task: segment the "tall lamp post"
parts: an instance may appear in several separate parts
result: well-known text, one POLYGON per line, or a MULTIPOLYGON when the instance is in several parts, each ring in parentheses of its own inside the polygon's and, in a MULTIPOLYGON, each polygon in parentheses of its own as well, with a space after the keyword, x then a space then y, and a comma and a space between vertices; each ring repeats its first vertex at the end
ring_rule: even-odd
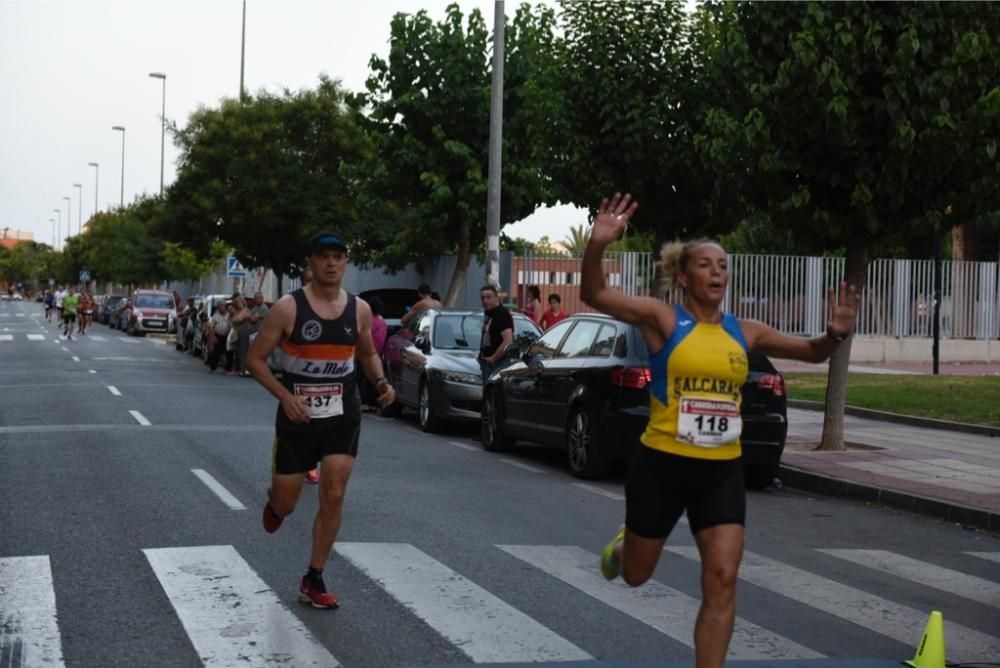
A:
POLYGON ((95 168, 95 195, 94 216, 96 216, 98 209, 98 197, 99 175, 99 163, 95 162, 89 162, 88 165, 95 168))
POLYGON ((56 219, 49 219, 49 221, 52 225, 52 241, 53 249, 55 249, 56 235, 56 219))
POLYGON ((152 72, 149 77, 162 80, 162 101, 161 124, 161 163, 160 186, 160 196, 162 197, 163 193, 164 179, 164 158, 165 136, 165 89, 166 75, 162 73, 152 72))
POLYGON ((82 233, 82 184, 76 183, 72 186, 78 189, 78 235, 82 233))
POLYGON ((57 219, 58 219, 57 226, 57 232, 55 250, 58 250, 59 238, 61 235, 61 209, 54 209, 52 210, 58 214, 57 219))
POLYGON ((66 236, 69 237, 71 236, 71 197, 65 196, 61 198, 67 202, 67 227, 66 236))
POLYGON ((120 131, 122 139, 122 148, 121 171, 121 185, 120 208, 123 208, 124 204, 124 173, 125 151, 125 127, 116 125, 112 127, 112 131, 120 131))

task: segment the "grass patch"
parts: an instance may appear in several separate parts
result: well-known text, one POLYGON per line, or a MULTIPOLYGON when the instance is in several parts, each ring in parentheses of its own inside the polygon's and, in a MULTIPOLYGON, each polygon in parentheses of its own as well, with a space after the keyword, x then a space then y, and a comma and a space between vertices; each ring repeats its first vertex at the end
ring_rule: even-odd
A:
MULTIPOLYGON (((847 393, 847 406, 857 407, 909 415, 997 427, 1000 427, 1000 376, 958 376, 849 374, 847 393)), ((825 401, 827 375, 813 373, 784 373, 789 399, 825 401)))

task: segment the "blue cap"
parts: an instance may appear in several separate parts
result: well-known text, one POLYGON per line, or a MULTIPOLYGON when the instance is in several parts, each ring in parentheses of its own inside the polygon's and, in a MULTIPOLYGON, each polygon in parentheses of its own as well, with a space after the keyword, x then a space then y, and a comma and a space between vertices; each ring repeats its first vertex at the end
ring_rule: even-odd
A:
POLYGON ((346 252, 348 248, 347 242, 341 237, 334 233, 326 231, 315 233, 309 240, 307 246, 307 252, 309 256, 324 248, 337 248, 346 252))

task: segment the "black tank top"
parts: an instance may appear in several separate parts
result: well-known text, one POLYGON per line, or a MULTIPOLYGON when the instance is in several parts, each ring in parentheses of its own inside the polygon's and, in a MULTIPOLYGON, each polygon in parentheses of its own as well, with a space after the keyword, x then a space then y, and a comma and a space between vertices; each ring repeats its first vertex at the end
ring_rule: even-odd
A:
POLYGON ((336 425, 344 419, 360 419, 360 399, 357 386, 355 354, 357 338, 356 297, 348 292, 346 306, 340 317, 334 320, 322 319, 313 310, 301 288, 292 293, 296 306, 296 316, 292 333, 281 345, 283 374, 281 382, 292 394, 306 398, 311 418, 307 423, 295 423, 288 419, 279 402, 276 425, 279 430, 305 432, 321 431, 336 425))

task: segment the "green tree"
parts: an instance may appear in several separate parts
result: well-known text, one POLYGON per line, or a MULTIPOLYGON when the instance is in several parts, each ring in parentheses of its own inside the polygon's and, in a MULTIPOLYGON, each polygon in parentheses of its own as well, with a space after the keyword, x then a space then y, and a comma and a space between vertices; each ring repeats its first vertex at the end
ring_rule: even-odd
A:
POLYGON ((360 226, 356 183, 346 176, 345 164, 365 165, 371 158, 371 144, 356 123, 339 83, 323 77, 317 89, 273 95, 263 91, 242 101, 224 100, 219 109, 201 109, 193 113, 186 128, 174 131, 180 154, 177 179, 167 194, 169 213, 159 231, 166 240, 179 243, 196 252, 201 260, 210 259, 213 240, 223 240, 246 266, 263 266, 274 270, 280 293, 282 276, 302 269, 305 241, 314 231, 329 228, 349 239, 366 237, 360 226))
POLYGON ((163 242, 163 262, 166 273, 170 279, 182 281, 194 281, 212 272, 228 255, 229 249, 223 242, 216 240, 210 244, 208 253, 204 257, 179 243, 169 242, 163 242))
POLYGON ((575 254, 582 254, 586 247, 589 241, 589 228, 582 224, 570 227, 569 233, 564 240, 563 243, 567 250, 575 254))
POLYGON ((131 285, 147 285, 171 278, 163 263, 163 241, 152 232, 162 224, 157 222, 165 216, 165 201, 157 197, 146 197, 113 212, 100 212, 92 219, 86 234, 70 240, 63 255, 62 275, 65 282, 76 282, 80 269, 88 269, 95 280, 108 280, 131 285))
MULTIPOLYGON (((725 102, 706 114, 708 132, 698 140, 704 156, 722 178, 713 192, 737 193, 750 211, 762 211, 801 241, 808 238, 824 248, 846 248, 846 278, 852 285, 863 286, 866 263, 874 247, 939 226, 943 212, 951 206, 959 220, 997 209, 1000 192, 1000 161, 995 160, 1000 132, 1000 5, 989 3, 744 3, 706 5, 702 10, 719 29, 711 70, 713 84, 726 91, 725 102)), ((843 413, 850 342, 839 347, 831 359, 822 448, 843 449, 843 413)))
MULTIPOLYGON (((374 258, 382 265, 395 268, 456 252, 458 261, 445 296, 445 304, 453 303, 463 282, 471 255, 485 242, 491 66, 489 54, 490 35, 480 12, 474 9, 466 18, 457 4, 451 4, 443 21, 434 23, 423 10, 414 15, 398 14, 392 19, 390 52, 387 61, 373 56, 367 94, 361 99, 368 109, 367 123, 377 144, 378 159, 367 180, 369 208, 381 217, 381 227, 373 230, 372 238, 382 247, 374 258)), ((554 14, 549 8, 522 5, 505 30, 504 132, 502 170, 501 225, 523 219, 548 198, 546 185, 539 163, 543 148, 528 141, 528 130, 541 114, 535 106, 542 92, 531 79, 555 57, 551 48, 554 14)))

